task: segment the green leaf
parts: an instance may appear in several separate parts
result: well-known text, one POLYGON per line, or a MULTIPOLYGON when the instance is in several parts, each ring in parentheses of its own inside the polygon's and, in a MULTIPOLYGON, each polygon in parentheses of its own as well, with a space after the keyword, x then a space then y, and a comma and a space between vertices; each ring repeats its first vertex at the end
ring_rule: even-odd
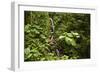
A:
POLYGON ((40 37, 44 39, 46 38, 45 35, 41 34, 40 37))
POLYGON ((29 30, 31 26, 32 25, 28 24, 26 25, 25 26, 25 32, 29 33, 31 31, 29 30))
POLYGON ((74 39, 72 39, 71 42, 72 46, 76 46, 76 43, 74 39))
POLYGON ((36 29, 35 29, 30 30, 36 34, 39 34, 40 32, 36 29))
POLYGON ((38 54, 34 53, 36 54, 32 54, 36 57, 38 57, 38 54))
POLYGON ((44 61, 45 59, 46 58, 41 58, 41 61, 44 61))
POLYGON ((59 39, 61 39, 65 38, 65 36, 59 36, 59 39))
POLYGON ((79 36, 79 34, 75 32, 71 31, 71 33, 75 36, 79 36))
POLYGON ((72 38, 73 37, 72 33, 67 33, 67 36, 72 38))
POLYGON ((72 39, 68 37, 65 37, 65 41, 69 46, 71 43, 72 39))
POLYGON ((76 43, 74 39, 67 37, 65 37, 65 40, 68 45, 76 46, 76 43))
POLYGON ((30 48, 26 48, 25 50, 24 48, 24 52, 27 56, 30 52, 30 48))
POLYGON ((36 48, 32 48, 32 50, 30 50, 30 52, 35 53, 39 52, 38 51, 36 48))
POLYGON ((31 52, 27 57, 27 59, 31 57, 32 56, 31 52))
POLYGON ((68 59, 69 56, 65 55, 60 58, 64 60, 68 59))

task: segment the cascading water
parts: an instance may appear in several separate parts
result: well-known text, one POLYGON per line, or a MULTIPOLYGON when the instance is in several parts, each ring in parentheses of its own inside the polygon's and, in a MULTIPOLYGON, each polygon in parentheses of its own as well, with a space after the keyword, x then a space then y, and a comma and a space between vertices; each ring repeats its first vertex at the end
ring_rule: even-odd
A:
MULTIPOLYGON (((51 27, 50 31, 51 29, 51 39, 50 37, 51 43, 54 43, 52 44, 53 46, 57 43, 56 42, 54 38, 54 33, 55 29, 53 20, 54 19, 50 18, 51 24, 50 29, 51 27)), ((59 50, 57 49, 55 49, 57 56, 59 56, 59 50)))
POLYGON ((50 18, 51 24, 51 32, 53 35, 54 31, 54 23, 52 18, 50 18))

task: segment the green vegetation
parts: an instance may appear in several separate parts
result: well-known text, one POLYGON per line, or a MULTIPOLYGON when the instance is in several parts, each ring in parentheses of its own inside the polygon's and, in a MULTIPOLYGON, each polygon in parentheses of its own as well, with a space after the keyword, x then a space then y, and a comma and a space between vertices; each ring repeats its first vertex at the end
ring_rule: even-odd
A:
POLYGON ((25 11, 24 14, 24 61, 42 61, 55 60, 59 60, 76 59, 83 59, 90 58, 90 14, 76 13, 69 13, 51 12, 43 12, 29 11, 25 11), (55 25, 52 25, 53 24, 55 25))

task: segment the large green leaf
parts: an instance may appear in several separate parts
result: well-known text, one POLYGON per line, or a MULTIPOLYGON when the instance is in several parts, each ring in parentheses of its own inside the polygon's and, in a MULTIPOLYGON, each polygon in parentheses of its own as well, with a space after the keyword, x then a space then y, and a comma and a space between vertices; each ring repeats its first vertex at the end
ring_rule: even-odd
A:
POLYGON ((68 37, 65 37, 65 41, 69 46, 72 42, 72 39, 68 37))
POLYGON ((67 36, 71 38, 73 37, 72 33, 67 33, 67 36))
POLYGON ((61 39, 65 38, 65 36, 59 36, 59 39, 61 39))

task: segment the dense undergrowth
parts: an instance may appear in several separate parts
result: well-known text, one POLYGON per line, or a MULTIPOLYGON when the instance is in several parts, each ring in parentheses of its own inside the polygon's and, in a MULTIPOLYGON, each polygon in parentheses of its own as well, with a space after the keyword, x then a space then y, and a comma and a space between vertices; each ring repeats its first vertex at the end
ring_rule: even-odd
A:
POLYGON ((83 59, 90 58, 90 14, 74 13, 68 13, 50 12, 41 12, 29 11, 25 11, 24 14, 24 61, 41 61, 54 60, 58 60, 75 59, 83 59), (50 17, 53 21, 53 22, 50 21, 50 17), (55 25, 50 25, 53 24, 55 25))

